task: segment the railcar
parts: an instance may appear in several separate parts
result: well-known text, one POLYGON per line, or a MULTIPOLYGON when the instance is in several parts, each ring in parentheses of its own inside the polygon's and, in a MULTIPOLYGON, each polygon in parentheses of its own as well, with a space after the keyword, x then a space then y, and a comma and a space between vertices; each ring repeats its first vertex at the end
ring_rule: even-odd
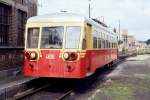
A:
POLYGON ((25 54, 24 71, 24 75, 29 76, 37 77, 70 78, 84 78, 88 76, 94 74, 95 70, 118 59, 117 38, 117 34, 103 25, 89 18, 87 18, 81 15, 68 13, 57 13, 53 14, 45 15, 33 17, 28 19, 26 26, 25 43, 25 54))

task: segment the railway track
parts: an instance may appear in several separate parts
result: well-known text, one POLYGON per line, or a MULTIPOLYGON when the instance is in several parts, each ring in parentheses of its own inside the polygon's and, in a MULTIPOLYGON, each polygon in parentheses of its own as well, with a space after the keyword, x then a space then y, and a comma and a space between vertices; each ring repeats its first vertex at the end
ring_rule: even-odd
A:
MULTIPOLYGON (((42 91, 44 89, 48 87, 49 87, 48 85, 47 86, 44 86, 38 89, 35 90, 29 90, 21 94, 16 95, 13 97, 13 99, 10 100, 28 100, 28 99, 25 98, 29 96, 32 96, 33 94, 36 94, 38 92, 42 91)), ((55 97, 56 99, 51 99, 51 100, 62 100, 69 95, 74 91, 71 89, 66 91, 66 92, 60 95, 60 94, 55 94, 56 96, 55 97)), ((54 97, 53 97, 54 98, 54 97)), ((30 100, 30 99, 29 100, 30 100)), ((32 99, 31 100, 32 100, 32 99)))
MULTIPOLYGON (((36 89, 32 88, 25 91, 21 93, 16 94, 13 98, 9 99, 12 100, 22 100, 28 96, 30 96, 37 93, 38 92, 42 91, 43 89, 47 88, 53 84, 48 84, 46 85, 45 85, 41 87, 36 89)), ((73 92, 73 90, 71 89, 69 90, 68 90, 64 93, 57 97, 56 96, 57 99, 55 100, 62 100, 73 92)))
POLYGON ((52 84, 47 84, 43 86, 36 89, 32 88, 31 88, 23 92, 19 93, 18 93, 15 95, 14 95, 13 99, 16 100, 20 100, 26 97, 38 92, 41 91, 41 90, 46 88, 50 86, 52 84))
MULTIPOLYGON (((57 83, 61 83, 58 81, 54 81, 54 82, 46 84, 43 85, 37 88, 36 86, 36 88, 34 87, 27 90, 23 92, 17 93, 17 94, 13 96, 13 98, 7 100, 33 100, 31 99, 25 99, 30 97, 32 98, 31 96, 38 94, 38 93, 40 94, 42 94, 42 92, 43 91, 48 88, 54 87, 52 86, 56 84, 57 83), (41 93, 40 93, 38 92, 41 92, 41 93)), ((91 84, 87 81, 83 81, 85 82, 80 82, 73 86, 73 88, 71 85, 72 88, 69 87, 64 90, 66 92, 59 93, 59 92, 57 93, 56 91, 55 95, 52 96, 56 98, 52 99, 53 100, 62 100, 64 99, 72 93, 75 91, 73 90, 76 90, 81 87, 86 85, 91 84)), ((126 58, 128 57, 129 56, 121 58, 119 60, 114 63, 108 66, 110 67, 115 65, 121 62, 126 58)), ((52 93, 47 93, 50 94, 52 93)), ((50 95, 49 97, 51 97, 50 95)))
MULTIPOLYGON (((57 85, 55 86, 55 84, 61 83, 60 82, 60 80, 56 80, 58 81, 55 81, 51 83, 42 85, 43 86, 36 87, 32 86, 34 87, 30 88, 29 89, 22 92, 16 94, 11 98, 5 99, 8 100, 33 100, 32 97, 33 96, 39 93, 40 94, 44 94, 41 92, 46 91, 48 91, 45 89, 51 89, 53 87, 55 87, 55 88, 55 89, 51 91, 55 91, 56 87, 57 85)), ((69 87, 65 88, 67 89, 63 89, 61 90, 66 91, 61 93, 57 92, 59 93, 56 92, 55 95, 49 95, 50 98, 50 96, 55 99, 51 99, 53 100, 62 100, 63 99, 73 92, 73 89, 69 87)))
POLYGON ((58 100, 62 100, 73 92, 73 90, 70 90, 64 94, 57 99, 58 100))

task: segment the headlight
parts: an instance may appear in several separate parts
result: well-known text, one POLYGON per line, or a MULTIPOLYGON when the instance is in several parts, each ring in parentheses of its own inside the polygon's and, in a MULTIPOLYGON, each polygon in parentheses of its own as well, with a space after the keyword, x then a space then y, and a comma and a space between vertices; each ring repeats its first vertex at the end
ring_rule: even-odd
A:
POLYGON ((70 60, 72 61, 77 59, 78 57, 77 53, 73 52, 74 53, 70 53, 70 60))
POLYGON ((37 54, 35 52, 31 52, 30 55, 31 60, 32 59, 36 59, 37 58, 37 54))
POLYGON ((72 61, 76 60, 78 57, 77 53, 73 52, 65 52, 63 55, 63 57, 65 60, 72 61))
POLYGON ((64 53, 63 56, 63 57, 65 60, 69 59, 69 54, 68 53, 64 53))
POLYGON ((25 55, 28 60, 33 60, 37 59, 38 55, 36 52, 26 52, 25 55))

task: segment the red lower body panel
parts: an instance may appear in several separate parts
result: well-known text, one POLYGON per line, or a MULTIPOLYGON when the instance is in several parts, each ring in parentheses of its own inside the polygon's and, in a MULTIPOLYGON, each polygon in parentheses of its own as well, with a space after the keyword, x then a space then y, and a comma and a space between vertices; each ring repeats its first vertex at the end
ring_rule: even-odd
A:
POLYGON ((80 57, 77 61, 71 62, 67 62, 62 59, 60 55, 60 50, 44 50, 39 52, 40 56, 38 60, 31 61, 27 59, 25 59, 24 69, 24 73, 26 76, 41 77, 47 77, 64 78, 82 78, 86 77, 88 73, 94 73, 94 71, 98 68, 103 66, 104 65, 117 59, 117 49, 103 49, 99 50, 87 50, 85 55, 84 57, 80 57))
POLYGON ((113 61, 117 60, 118 58, 118 53, 117 49, 100 49, 98 50, 89 50, 87 51, 87 55, 89 59, 90 65, 90 72, 93 72, 98 68, 102 67, 107 64, 112 62, 113 61))

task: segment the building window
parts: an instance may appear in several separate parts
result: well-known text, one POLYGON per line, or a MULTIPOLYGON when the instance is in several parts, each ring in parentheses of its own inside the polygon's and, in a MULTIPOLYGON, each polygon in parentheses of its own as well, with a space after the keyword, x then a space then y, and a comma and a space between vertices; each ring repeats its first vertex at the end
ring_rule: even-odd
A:
POLYGON ((18 39, 17 40, 18 46, 24 46, 24 37, 25 25, 27 18, 27 14, 24 12, 20 10, 19 9, 17 13, 18 15, 18 39))
POLYGON ((0 3, 0 46, 7 46, 8 44, 8 40, 9 26, 10 22, 9 24, 10 17, 11 13, 10 15, 10 9, 11 11, 10 7, 4 4, 0 3))

